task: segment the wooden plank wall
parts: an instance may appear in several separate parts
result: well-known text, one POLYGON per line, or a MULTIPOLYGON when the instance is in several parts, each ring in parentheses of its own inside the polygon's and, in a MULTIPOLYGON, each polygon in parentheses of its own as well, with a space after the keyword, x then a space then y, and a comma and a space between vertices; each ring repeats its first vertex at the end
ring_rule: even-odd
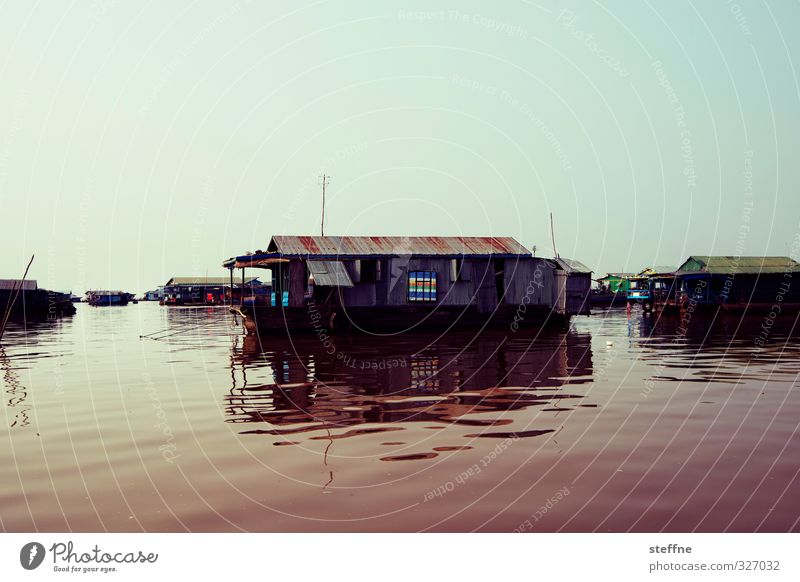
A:
POLYGON ((287 289, 289 293, 288 305, 291 307, 302 307, 304 304, 304 295, 307 282, 307 278, 305 261, 299 260, 291 260, 289 264, 288 273, 288 285, 287 289))
POLYGON ((518 305, 525 301, 525 305, 539 305, 548 307, 552 305, 554 272, 554 268, 550 262, 540 258, 521 259, 506 259, 504 269, 504 282, 506 291, 504 303, 518 305))
MULTIPOLYGON (((355 307, 374 306, 408 306, 407 294, 408 272, 413 271, 433 271, 437 273, 437 304, 455 306, 476 305, 481 313, 493 311, 498 305, 494 261, 487 259, 465 259, 462 268, 465 277, 451 282, 451 258, 397 257, 381 260, 381 280, 375 283, 354 282, 354 287, 341 289, 344 304, 355 307)), ((504 304, 518 305, 524 300, 531 305, 552 306, 554 297, 554 268, 547 260, 535 258, 523 259, 504 259, 503 264, 505 295, 504 304)), ((352 261, 344 261, 351 276, 356 275, 352 261)), ((300 271, 295 272, 290 265, 291 280, 298 276, 302 279, 300 271)), ((293 304, 293 285, 290 291, 290 304, 293 304)), ((302 288, 296 287, 301 298, 302 288)))
POLYGON ((571 315, 590 314, 590 307, 589 296, 591 285, 591 274, 580 274, 571 274, 567 276, 566 291, 566 305, 567 313, 571 315))

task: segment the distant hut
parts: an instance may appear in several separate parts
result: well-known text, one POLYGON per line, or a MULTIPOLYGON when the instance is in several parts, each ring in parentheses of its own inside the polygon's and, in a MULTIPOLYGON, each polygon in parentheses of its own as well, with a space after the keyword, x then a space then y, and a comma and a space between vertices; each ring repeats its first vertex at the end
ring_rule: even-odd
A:
POLYGON ((635 285, 640 287, 639 292, 646 294, 646 308, 664 311, 674 309, 678 304, 679 295, 678 280, 675 274, 676 267, 672 266, 663 265, 648 267, 639 272, 635 278, 630 281, 631 291, 635 285))
POLYGON ((91 290, 86 292, 87 302, 91 305, 96 307, 105 306, 125 306, 134 298, 133 294, 118 290, 91 290))
POLYGON ((159 301, 163 300, 164 296, 164 288, 165 287, 161 286, 153 290, 146 291, 143 296, 144 301, 159 301))
POLYGON ((70 299, 71 294, 39 288, 36 280, 0 279, 0 322, 7 313, 10 318, 51 318, 74 314, 76 310, 70 299))
POLYGON ((170 306, 213 305, 230 304, 232 296, 239 304, 243 299, 256 295, 267 295, 270 289, 262 283, 258 277, 249 277, 244 280, 234 282, 225 277, 173 277, 163 286, 162 303, 170 306))
POLYGON ((610 293, 618 293, 627 294, 628 290, 628 281, 637 275, 634 273, 618 272, 613 273, 608 273, 603 277, 596 279, 597 283, 606 291, 610 293))

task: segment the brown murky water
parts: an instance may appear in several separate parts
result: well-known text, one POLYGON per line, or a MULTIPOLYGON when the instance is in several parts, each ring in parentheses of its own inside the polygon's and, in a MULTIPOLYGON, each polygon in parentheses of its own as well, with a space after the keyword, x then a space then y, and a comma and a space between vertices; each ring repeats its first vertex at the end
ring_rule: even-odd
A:
POLYGON ((0 375, 5 413, 0 434, 0 524, 5 531, 729 531, 800 531, 800 390, 800 340, 794 316, 780 316, 761 348, 753 339, 762 333, 763 316, 709 323, 697 318, 686 332, 674 320, 657 322, 618 309, 575 320, 569 332, 503 332, 377 337, 339 337, 327 345, 314 335, 259 344, 241 335, 224 309, 163 308, 151 303, 118 308, 79 307, 77 316, 51 324, 10 327, 0 350, 0 375))

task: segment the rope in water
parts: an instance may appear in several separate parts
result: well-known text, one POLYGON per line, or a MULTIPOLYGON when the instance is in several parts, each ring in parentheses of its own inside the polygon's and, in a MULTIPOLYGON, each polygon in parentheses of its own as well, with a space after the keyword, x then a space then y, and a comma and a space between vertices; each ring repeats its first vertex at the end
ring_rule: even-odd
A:
POLYGON ((191 331, 198 331, 215 325, 219 325, 219 322, 215 320, 205 321, 205 324, 198 324, 197 326, 185 329, 170 332, 170 329, 164 329, 152 333, 138 336, 141 339, 152 339, 156 341, 177 335, 190 332, 191 331))

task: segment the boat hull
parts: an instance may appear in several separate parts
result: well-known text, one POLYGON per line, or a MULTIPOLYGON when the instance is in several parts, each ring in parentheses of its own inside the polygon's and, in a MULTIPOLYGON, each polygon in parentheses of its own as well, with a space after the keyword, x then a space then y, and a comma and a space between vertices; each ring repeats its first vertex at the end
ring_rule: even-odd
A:
POLYGON ((415 306, 352 307, 333 309, 310 306, 300 307, 245 306, 230 310, 242 317, 244 326, 249 333, 271 332, 296 333, 343 332, 368 333, 400 333, 424 330, 491 327, 495 329, 505 327, 512 332, 521 327, 567 326, 570 318, 553 312, 548 308, 533 308, 528 306, 523 310, 516 306, 503 306, 489 313, 483 313, 473 306, 432 306, 429 310, 415 306))
MULTIPOLYGON (((9 315, 10 318, 42 319, 72 315, 77 311, 69 296, 62 293, 52 292, 42 289, 21 291, 17 296, 9 315)), ((0 317, 4 314, 14 295, 11 290, 0 290, 0 317)))

